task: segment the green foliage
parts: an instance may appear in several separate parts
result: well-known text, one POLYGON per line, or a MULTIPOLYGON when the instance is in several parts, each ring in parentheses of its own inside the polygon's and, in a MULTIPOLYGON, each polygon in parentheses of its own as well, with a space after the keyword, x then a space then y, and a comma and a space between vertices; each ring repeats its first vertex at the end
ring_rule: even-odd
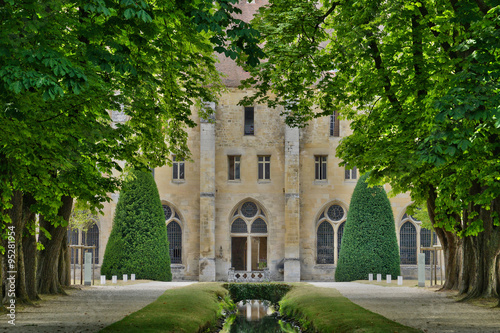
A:
MULTIPOLYGON (((232 57, 245 59, 256 64, 260 48, 254 43, 257 32, 247 24, 233 18, 230 14, 238 12, 234 0, 151 1, 147 0, 104 1, 100 0, 49 0, 45 1, 4 1, 0 7, 0 188, 0 227, 10 222, 5 210, 9 208, 13 190, 32 194, 38 202, 31 209, 56 223, 65 223, 55 218, 63 194, 91 204, 93 210, 102 208, 108 194, 120 189, 120 160, 138 167, 156 167, 168 163, 170 155, 189 156, 186 128, 196 126, 191 117, 195 105, 216 101, 221 89, 220 74, 215 67, 214 47, 223 52, 230 50, 232 57), (123 119, 114 124, 110 116, 119 111, 123 119)), ((201 113, 205 116, 212 111, 202 108, 201 113)))
POLYGON ((233 301, 236 303, 240 301, 253 300, 255 299, 260 300, 267 300, 273 304, 277 304, 282 298, 292 287, 291 285, 280 283, 228 283, 223 285, 229 292, 229 294, 233 301))
POLYGON ((168 290, 155 301, 142 309, 103 329, 101 332, 135 332, 139 333, 146 332, 206 332, 214 329, 218 318, 220 317, 220 306, 224 301, 228 291, 222 287, 220 283, 196 283, 182 288, 177 288, 168 290))
MULTIPOLYGON (((500 93, 500 54, 497 49, 500 44, 499 2, 495 0, 477 1, 470 0, 460 1, 336 1, 321 0, 311 1, 271 0, 269 6, 261 9, 254 23, 260 31, 268 60, 255 68, 248 68, 253 77, 245 82, 245 86, 256 86, 257 94, 244 100, 245 105, 263 101, 272 106, 281 106, 289 124, 303 127, 312 118, 339 111, 341 116, 351 121, 352 135, 343 139, 337 150, 338 155, 347 165, 355 165, 363 172, 372 170, 373 181, 389 182, 395 192, 410 192, 414 201, 425 202, 435 190, 437 226, 465 235, 480 233, 484 228, 484 223, 472 214, 467 221, 450 217, 458 215, 472 207, 489 211, 493 201, 500 197, 500 172, 498 168, 500 152, 500 93)), ((498 213, 493 213, 488 224, 500 225, 498 213)))
POLYGON ((304 332, 401 332, 420 332, 419 330, 404 326, 375 313, 369 311, 355 304, 348 299, 342 296, 336 289, 330 288, 320 288, 305 284, 296 284, 293 288, 283 299, 280 303, 280 312, 290 318, 292 318, 299 323, 304 332))
POLYGON ((367 279, 369 273, 396 276, 400 275, 400 260, 394 219, 390 202, 382 186, 369 187, 366 181, 370 174, 364 174, 359 180, 353 193, 342 240, 342 245, 335 274, 335 281, 344 281, 363 280, 367 279))
POLYGON ((98 216, 92 212, 91 207, 89 207, 88 203, 77 201, 74 206, 68 224, 68 228, 81 230, 86 231, 95 224, 96 224, 98 220, 98 216))
POLYGON ((172 281, 170 266, 169 247, 163 210, 156 185, 150 172, 132 171, 132 178, 124 184, 116 209, 112 230, 106 248, 101 269, 101 274, 106 275, 109 280, 113 274, 121 278, 123 274, 135 274, 138 279, 148 279, 164 281, 172 281))

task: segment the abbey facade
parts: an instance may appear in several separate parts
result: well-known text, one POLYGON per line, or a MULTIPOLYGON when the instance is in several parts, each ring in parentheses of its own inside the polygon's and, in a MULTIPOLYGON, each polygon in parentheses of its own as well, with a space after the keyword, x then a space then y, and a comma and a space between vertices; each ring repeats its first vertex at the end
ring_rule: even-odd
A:
MULTIPOLYGON (((246 76, 231 60, 221 58, 219 69, 227 75, 224 80, 228 90, 216 104, 210 105, 215 111, 214 122, 199 119, 193 109, 193 118, 199 125, 189 131, 189 147, 192 154, 192 162, 172 156, 173 165, 155 169, 154 174, 164 209, 170 245, 173 279, 182 280, 217 281, 230 279, 239 272, 266 272, 272 280, 298 281, 303 280, 333 280, 351 196, 360 175, 355 166, 341 167, 335 153, 341 139, 350 134, 349 122, 338 118, 335 110, 331 110, 331 115, 313 120, 303 129, 287 127, 279 109, 271 109, 264 105, 239 106, 238 102, 253 91, 238 89, 239 81, 246 76)), ((402 267, 414 268, 420 245, 429 246, 430 232, 420 228, 420 223, 404 213, 412 198, 403 194, 390 199, 395 219, 396 230, 400 244, 402 267)), ((114 194, 98 224, 93 243, 99 246, 97 262, 101 262, 111 229, 118 196, 114 194)), ((246 17, 251 16, 259 5, 259 1, 241 5, 246 17)), ((124 121, 117 112, 114 116, 114 121, 124 121)), ((81 242, 76 234, 76 243, 81 242)))

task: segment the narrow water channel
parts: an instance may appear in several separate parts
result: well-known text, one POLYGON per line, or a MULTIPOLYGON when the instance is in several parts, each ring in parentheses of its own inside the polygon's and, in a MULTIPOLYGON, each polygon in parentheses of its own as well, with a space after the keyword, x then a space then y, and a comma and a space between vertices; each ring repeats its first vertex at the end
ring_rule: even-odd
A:
POLYGON ((251 332, 268 333, 278 333, 282 332, 295 333, 300 333, 299 329, 294 327, 289 323, 287 323, 279 319, 278 313, 267 301, 255 300, 250 300, 243 304, 243 302, 238 303, 238 312, 227 322, 232 322, 231 326, 226 328, 226 332, 235 333, 247 333, 251 332))

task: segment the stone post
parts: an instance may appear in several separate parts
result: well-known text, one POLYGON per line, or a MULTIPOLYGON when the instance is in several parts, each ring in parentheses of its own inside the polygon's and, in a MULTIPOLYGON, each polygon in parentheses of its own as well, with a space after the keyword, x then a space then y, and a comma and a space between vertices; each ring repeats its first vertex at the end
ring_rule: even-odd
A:
POLYGON ((92 283, 92 253, 90 252, 86 252, 85 254, 84 271, 84 285, 91 285, 92 283))
POLYGON ((300 194, 299 171, 299 128, 292 128, 286 125, 285 134, 285 249, 284 272, 284 281, 289 282, 296 282, 300 281, 300 194))
MULTIPOLYGON (((215 261, 215 123, 205 119, 201 119, 200 124, 200 248, 199 271, 199 282, 210 282, 215 281, 216 276, 215 261)), ((205 104, 215 111, 215 102, 205 104)))
POLYGON ((421 287, 425 287, 425 253, 418 253, 417 260, 417 264, 418 270, 417 268, 418 274, 418 286, 421 287))

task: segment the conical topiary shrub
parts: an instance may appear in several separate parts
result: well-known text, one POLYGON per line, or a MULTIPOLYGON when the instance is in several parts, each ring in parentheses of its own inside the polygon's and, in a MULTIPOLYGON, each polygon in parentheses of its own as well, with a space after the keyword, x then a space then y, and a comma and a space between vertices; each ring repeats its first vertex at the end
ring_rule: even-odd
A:
POLYGON ((335 281, 344 281, 363 280, 367 279, 369 273, 396 276, 400 275, 400 260, 394 219, 390 202, 384 189, 380 186, 368 187, 366 181, 369 174, 365 174, 359 179, 352 196, 343 236, 341 249, 335 275, 335 281))
POLYGON ((109 280, 113 274, 121 278, 123 274, 135 274, 137 279, 149 279, 163 281, 171 281, 172 277, 170 268, 169 245, 167 237, 167 229, 164 215, 157 187, 151 173, 136 170, 131 173, 130 180, 126 181, 120 194, 114 218, 112 230, 106 248, 101 269, 101 274, 106 275, 109 280))

